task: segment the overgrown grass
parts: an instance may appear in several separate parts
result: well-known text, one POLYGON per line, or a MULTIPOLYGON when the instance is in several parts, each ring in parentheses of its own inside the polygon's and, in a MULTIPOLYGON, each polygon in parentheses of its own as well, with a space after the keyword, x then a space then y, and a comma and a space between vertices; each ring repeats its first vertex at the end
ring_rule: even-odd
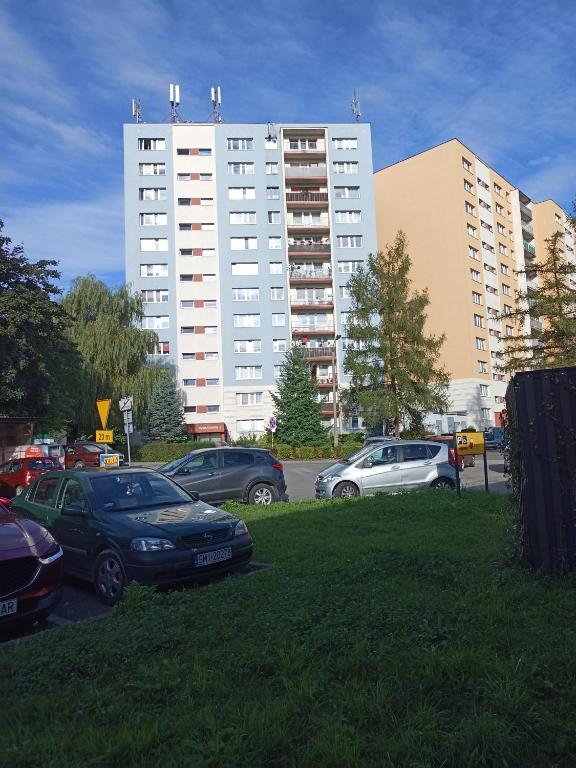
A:
POLYGON ((253 531, 257 560, 274 564, 269 570, 167 595, 135 588, 110 619, 50 631, 0 651, 0 698, 3 714, 0 735, 0 764, 11 768, 96 766, 242 767, 439 767, 495 766, 547 768, 576 765, 576 607, 572 582, 537 579, 507 563, 509 523, 504 498, 471 493, 461 498, 439 492, 346 501, 276 505, 270 508, 239 508, 253 531))

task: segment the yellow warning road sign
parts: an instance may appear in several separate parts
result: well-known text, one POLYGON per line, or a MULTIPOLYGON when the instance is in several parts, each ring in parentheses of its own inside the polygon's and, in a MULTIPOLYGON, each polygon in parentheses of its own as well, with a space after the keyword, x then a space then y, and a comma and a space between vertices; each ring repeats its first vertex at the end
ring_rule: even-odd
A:
POLYGON ((95 439, 96 443, 113 443, 113 430, 96 430, 96 437, 95 439))
POLYGON ((111 399, 100 399, 96 401, 96 406, 99 414, 102 427, 103 431, 106 429, 111 403, 111 399))

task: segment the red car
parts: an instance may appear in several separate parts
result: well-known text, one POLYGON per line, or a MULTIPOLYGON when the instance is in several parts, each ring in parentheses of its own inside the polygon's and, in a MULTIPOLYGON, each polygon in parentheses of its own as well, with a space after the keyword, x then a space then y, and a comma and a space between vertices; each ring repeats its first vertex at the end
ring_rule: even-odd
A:
POLYGON ((8 509, 10 502, 6 499, 0 498, 0 629, 17 622, 40 620, 44 618, 56 607, 62 596, 62 549, 48 531, 37 523, 29 519, 20 517, 8 509))
POLYGON ((99 467, 100 463, 100 454, 105 452, 104 448, 93 443, 85 442, 80 442, 76 443, 65 445, 65 469, 79 469, 99 467))
POLYGON ((10 498, 18 494, 35 479, 44 472, 64 469, 57 458, 45 457, 24 457, 26 458, 13 459, 0 467, 0 495, 10 498))

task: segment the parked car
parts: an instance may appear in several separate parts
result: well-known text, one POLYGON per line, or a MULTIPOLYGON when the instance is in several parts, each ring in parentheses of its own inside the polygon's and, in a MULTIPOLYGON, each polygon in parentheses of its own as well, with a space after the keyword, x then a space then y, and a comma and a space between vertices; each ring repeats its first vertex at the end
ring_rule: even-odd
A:
POLYGON ((32 517, 47 527, 64 551, 64 572, 93 583, 102 602, 112 605, 121 599, 126 584, 132 581, 145 585, 177 585, 205 579, 213 574, 233 571, 250 561, 252 553, 252 540, 245 523, 236 516, 210 506, 160 473, 146 469, 130 470, 119 470, 47 473, 16 498, 14 505, 19 513, 32 517))
POLYGON ((0 500, 0 629, 17 622, 42 620, 57 606, 62 594, 62 549, 46 529, 32 520, 20 517, 9 508, 10 501, 4 498, 0 500))
MULTIPOLYGON (((453 434, 441 434, 443 435, 431 436, 425 438, 429 441, 444 443, 449 446, 449 461, 452 466, 456 467, 456 461, 455 442, 453 434)), ((476 455, 466 455, 464 456, 459 456, 459 467, 460 471, 463 471, 465 467, 471 467, 475 466, 476 460, 476 455)))
POLYGON ((283 472, 283 466, 271 452, 265 449, 220 447, 215 449, 196 450, 161 467, 159 471, 174 480, 187 490, 197 492, 202 500, 212 503, 218 503, 228 500, 236 500, 253 504, 269 504, 279 500, 288 501, 287 488, 283 472))
POLYGON ((316 478, 315 495, 319 499, 368 495, 378 492, 394 492, 431 487, 435 488, 454 489, 456 482, 456 472, 449 462, 448 446, 444 444, 435 444, 424 441, 403 441, 399 440, 362 449, 347 459, 343 459, 320 473, 316 478))
POLYGON ((65 446, 65 469, 79 469, 99 467, 100 463, 100 454, 104 452, 103 446, 93 443, 76 442, 65 446))
POLYGON ((484 432, 484 439, 486 450, 501 450, 504 444, 504 430, 501 428, 492 428, 484 432))
POLYGON ((38 476, 48 471, 62 470, 62 467, 57 458, 53 458, 38 456, 36 457, 28 457, 17 459, 13 459, 0 467, 0 495, 11 498, 18 494, 34 480, 38 476))
POLYGON ((104 453, 108 453, 117 454, 119 457, 119 464, 124 466, 125 462, 125 456, 121 451, 117 450, 108 444, 98 443, 92 441, 84 440, 76 441, 75 445, 86 446, 91 446, 99 451, 104 453))

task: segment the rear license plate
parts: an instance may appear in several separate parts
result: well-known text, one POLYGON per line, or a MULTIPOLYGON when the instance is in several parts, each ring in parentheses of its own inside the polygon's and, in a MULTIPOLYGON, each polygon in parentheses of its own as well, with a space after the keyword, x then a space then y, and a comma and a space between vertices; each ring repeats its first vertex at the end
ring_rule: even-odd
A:
POLYGON ((17 600, 15 599, 13 600, 9 600, 0 602, 0 618, 13 614, 17 614, 17 600))
POLYGON ((226 547, 216 550, 196 555, 195 560, 195 566, 205 566, 224 561, 232 558, 232 547, 226 547))

